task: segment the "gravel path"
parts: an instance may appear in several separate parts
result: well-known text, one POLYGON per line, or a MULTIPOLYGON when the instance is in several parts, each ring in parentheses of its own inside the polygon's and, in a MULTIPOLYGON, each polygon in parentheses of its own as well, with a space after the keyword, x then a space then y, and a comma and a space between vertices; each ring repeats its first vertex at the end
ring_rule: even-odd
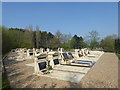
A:
POLYGON ((87 73, 85 77, 84 76, 80 83, 82 83, 82 87, 85 88, 83 87, 88 88, 118 88, 118 60, 117 56, 113 53, 105 53, 105 54, 101 56, 101 57, 94 66, 95 67, 92 67, 90 71, 87 73))
POLYGON ((115 54, 111 53, 105 53, 105 54, 101 56, 101 57, 94 66, 90 70, 80 82, 81 83, 72 83, 68 81, 61 80, 45 77, 44 77, 33 75, 34 68, 32 67, 26 66, 25 64, 33 63, 33 60, 22 61, 20 62, 16 62, 13 60, 7 60, 7 59, 3 62, 5 62, 5 65, 9 79, 11 86, 11 87, 16 88, 104 88, 102 87, 109 88, 114 88, 118 87, 117 83, 118 79, 118 59, 115 54))

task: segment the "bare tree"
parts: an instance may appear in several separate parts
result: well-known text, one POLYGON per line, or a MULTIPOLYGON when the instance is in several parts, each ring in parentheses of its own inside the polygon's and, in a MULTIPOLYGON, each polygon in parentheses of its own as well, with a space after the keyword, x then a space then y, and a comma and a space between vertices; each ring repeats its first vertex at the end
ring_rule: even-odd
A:
POLYGON ((39 31, 40 30, 40 26, 38 25, 36 25, 36 31, 39 31))
POLYGON ((39 48, 40 40, 40 35, 41 37, 40 33, 40 29, 39 25, 36 25, 36 48, 39 48))
POLYGON ((26 26, 26 29, 30 31, 34 30, 33 29, 33 27, 30 23, 30 25, 26 26))
POLYGON ((86 43, 88 44, 91 49, 95 48, 99 46, 99 41, 100 37, 99 39, 99 33, 97 31, 93 30, 92 31, 88 33, 88 35, 84 38, 86 43))

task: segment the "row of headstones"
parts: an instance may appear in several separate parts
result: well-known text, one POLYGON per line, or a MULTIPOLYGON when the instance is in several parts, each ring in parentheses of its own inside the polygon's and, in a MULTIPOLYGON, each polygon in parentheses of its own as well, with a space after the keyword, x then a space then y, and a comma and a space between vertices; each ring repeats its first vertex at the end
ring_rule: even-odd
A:
MULTIPOLYGON (((53 51, 54 50, 50 50, 48 47, 46 50, 46 52, 44 48, 36 49, 35 48, 31 49, 22 48, 19 48, 11 50, 11 52, 25 53, 27 52, 28 56, 30 55, 28 53, 34 52, 35 53, 40 52, 41 53, 53 51)), ((81 50, 79 49, 75 49, 75 53, 78 53, 84 55, 89 54, 89 50, 86 48, 82 49, 81 50)), ((58 51, 59 52, 63 52, 63 48, 58 48, 57 52, 58 51)))
MULTIPOLYGON (((32 53, 29 49, 27 52, 27 56, 30 56, 30 53, 34 54, 32 55, 35 56, 39 56, 41 54, 48 54, 50 52, 55 52, 51 49, 47 48, 46 51, 44 48, 36 49, 34 47, 32 53)), ((57 52, 60 52, 58 53, 63 52, 63 48, 58 48, 57 52)))
MULTIPOLYGON (((21 58, 22 56, 29 59, 33 59, 35 55, 36 56, 40 56, 40 54, 48 54, 48 53, 53 51, 54 50, 50 50, 48 47, 46 50, 46 52, 44 48, 36 49, 35 48, 31 49, 22 48, 19 48, 11 50, 11 52, 16 52, 21 58)), ((78 49, 75 49, 75 57, 79 57, 79 54, 84 56, 89 53, 88 49, 84 48, 86 49, 80 49, 82 50, 78 49)), ((58 48, 57 52, 60 53, 62 53, 64 49, 62 48, 58 48)))
MULTIPOLYGON (((61 56, 61 53, 63 53, 63 49, 61 48, 58 49, 58 55, 57 57, 54 57, 55 53, 57 53, 57 52, 49 52, 47 56, 47 60, 46 58, 41 60, 40 61, 37 57, 34 59, 35 67, 34 65, 34 70, 36 75, 40 73, 44 70, 44 68, 48 67, 49 65, 53 68, 54 68, 56 64, 66 64, 66 59, 65 62, 61 56)), ((75 53, 77 53, 74 55, 78 55, 78 54, 80 50, 79 49, 75 49, 75 53)), ((85 49, 87 51, 85 48, 84 51, 85 53, 85 49)))
POLYGON ((61 54, 56 51, 52 51, 54 52, 49 52, 47 55, 47 57, 43 59, 43 58, 39 60, 36 56, 34 59, 34 70, 36 75, 40 73, 42 73, 43 70, 50 66, 51 66, 53 69, 55 65, 60 64, 61 64, 59 60, 59 55, 61 54))
POLYGON ((75 57, 86 56, 91 53, 90 52, 87 48, 86 48, 82 48, 84 49, 75 49, 75 57))
MULTIPOLYGON (((40 66, 42 71, 42 67, 43 68, 49 65, 50 64, 50 67, 51 65, 53 69, 56 64, 61 64, 58 59, 60 58, 59 54, 58 57, 54 57, 54 55, 56 52, 61 53, 63 52, 63 48, 57 48, 59 49, 55 52, 49 49, 50 48, 45 49, 47 50, 46 52, 44 48, 37 49, 33 48, 34 49, 19 48, 19 49, 12 50, 12 52, 16 52, 20 55, 33 56, 40 55, 38 54, 43 53, 47 54, 47 58, 48 61, 46 61, 46 59, 38 60, 38 58, 36 57, 34 57, 35 67, 34 66, 35 70, 35 73, 38 74, 40 66), (48 65, 43 65, 43 66, 39 64, 43 64, 41 63, 45 63, 48 65), (49 64, 47 63, 49 62, 49 64)), ((79 49, 75 49, 75 53, 77 53, 74 55, 78 55, 79 52, 80 54, 80 50, 79 49)))
MULTIPOLYGON (((24 57, 29 59, 33 59, 35 55, 36 56, 40 56, 42 54, 46 54, 53 51, 54 50, 50 50, 48 47, 46 50, 44 48, 36 49, 35 48, 31 49, 21 48, 15 48, 17 49, 12 49, 11 52, 16 52, 18 54, 16 55, 20 57, 20 58, 24 57)), ((58 53, 63 52, 63 49, 62 48, 58 48, 57 52, 60 52, 58 53)))
POLYGON ((48 47, 46 52, 44 48, 36 49, 35 48, 31 49, 22 48, 18 48, 16 49, 12 49, 11 52, 16 52, 18 54, 27 54, 25 55, 30 56, 30 53, 35 53, 39 52, 40 53, 49 52, 50 50, 48 47))

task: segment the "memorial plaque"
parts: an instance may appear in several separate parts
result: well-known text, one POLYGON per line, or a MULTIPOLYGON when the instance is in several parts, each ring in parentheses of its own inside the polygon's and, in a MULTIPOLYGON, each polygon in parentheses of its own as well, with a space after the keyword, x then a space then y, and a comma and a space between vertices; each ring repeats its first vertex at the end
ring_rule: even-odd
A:
POLYGON ((54 61, 54 65, 55 65, 59 64, 59 60, 57 59, 52 60, 54 61))
POLYGON ((68 52, 69 55, 73 58, 74 58, 71 52, 68 52))
POLYGON ((32 53, 30 53, 30 56, 34 54, 32 53))
POLYGON ((40 71, 41 70, 46 68, 46 62, 40 62, 42 63, 38 63, 40 71))
POLYGON ((64 60, 68 59, 67 54, 68 53, 62 53, 62 54, 64 58, 64 60))

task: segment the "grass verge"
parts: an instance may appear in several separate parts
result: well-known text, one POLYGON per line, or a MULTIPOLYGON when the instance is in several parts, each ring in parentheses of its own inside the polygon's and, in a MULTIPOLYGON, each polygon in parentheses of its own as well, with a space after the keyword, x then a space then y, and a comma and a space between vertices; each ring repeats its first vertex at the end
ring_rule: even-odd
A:
POLYGON ((117 55, 119 60, 120 60, 120 54, 115 54, 117 55))
POLYGON ((9 88, 9 90, 10 90, 11 86, 10 88, 10 84, 7 76, 6 73, 3 73, 2 76, 2 90, 9 88))
MULTIPOLYGON (((2 79, 1 77, 2 85, 2 90, 6 90, 7 89, 11 90, 10 84, 5 70, 4 67, 1 69, 4 69, 4 72, 2 72, 2 79)), ((8 54, 4 54, 3 56, 2 54, 2 58, 3 58, 8 54)))

